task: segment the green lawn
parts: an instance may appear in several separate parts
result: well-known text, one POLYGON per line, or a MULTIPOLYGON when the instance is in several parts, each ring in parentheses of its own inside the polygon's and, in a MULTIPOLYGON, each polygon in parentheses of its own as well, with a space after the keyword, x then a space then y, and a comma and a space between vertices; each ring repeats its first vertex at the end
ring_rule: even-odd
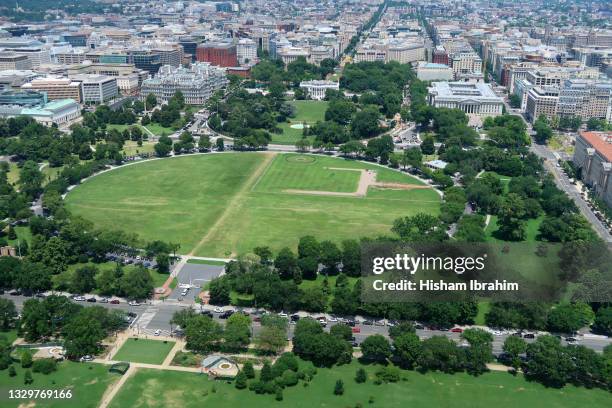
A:
POLYGON ((302 129, 295 129, 290 127, 292 125, 305 123, 311 125, 319 121, 323 121, 328 102, 324 101, 296 100, 289 103, 293 104, 297 109, 296 115, 294 118, 290 118, 288 122, 280 123, 279 127, 283 130, 283 134, 272 134, 272 143, 293 145, 298 140, 302 138, 303 133, 302 129))
POLYGON ((16 330, 1 331, 0 329, 0 337, 2 337, 10 344, 11 344, 17 339, 18 335, 16 330))
POLYGON ((131 141, 126 141, 122 149, 124 154, 128 156, 133 156, 140 153, 154 153, 154 148, 155 142, 143 142, 142 146, 137 146, 137 142, 131 141))
POLYGON ((157 123, 151 123, 145 127, 154 134, 158 136, 165 134, 165 135, 169 135, 175 132, 175 130, 171 127, 164 127, 157 123))
POLYGON ((88 180, 68 194, 66 201, 68 209, 74 214, 90 219, 97 225, 136 232, 145 240, 157 239, 180 243, 182 252, 201 256, 226 257, 251 251, 255 246, 268 245, 275 251, 285 246, 296 247, 299 237, 309 234, 338 242, 344 239, 387 234, 395 218, 422 212, 438 214, 440 197, 433 189, 393 190, 371 188, 366 197, 299 194, 285 191, 289 189, 337 192, 355 192, 360 172, 330 168, 375 169, 380 179, 398 181, 408 184, 423 184, 413 178, 375 165, 335 158, 311 155, 260 153, 227 153, 220 155, 189 156, 146 162, 105 173, 88 180))
POLYGON ((174 342, 169 342, 157 340, 139 339, 130 338, 126 341, 118 352, 114 355, 113 359, 116 361, 123 361, 144 363, 153 364, 161 364, 174 345, 174 342))
POLYGON ((475 377, 463 373, 452 375, 437 373, 420 374, 412 371, 402 371, 402 382, 378 385, 373 383, 376 366, 365 366, 369 378, 365 384, 358 384, 353 380, 359 364, 355 362, 348 365, 319 370, 307 388, 301 380, 298 385, 283 389, 283 401, 275 401, 275 395, 258 395, 248 389, 238 390, 231 384, 220 381, 212 382, 203 374, 139 369, 124 385, 111 403, 111 408, 129 408, 184 407, 233 408, 244 407, 257 408, 282 407, 303 408, 326 407, 382 407, 388 408, 401 407, 430 408, 434 407, 459 408, 513 408, 517 407, 582 408, 586 406, 603 407, 612 404, 611 394, 599 389, 591 390, 570 386, 560 389, 548 389, 539 384, 525 381, 521 376, 514 377, 506 373, 494 372, 475 377), (339 379, 343 379, 345 392, 342 396, 333 395, 334 383, 339 379))
POLYGON ((14 228, 17 235, 17 239, 15 240, 9 240, 9 244, 14 246, 17 247, 18 245, 18 241, 22 242, 25 241, 29 245, 31 244, 32 234, 29 227, 27 226, 15 226, 14 228))
POLYGON ((109 385, 120 378, 119 374, 108 373, 108 366, 100 364, 86 363, 63 362, 58 365, 58 370, 48 375, 33 373, 33 384, 24 385, 24 369, 17 363, 13 364, 18 374, 14 377, 9 377, 7 370, 0 371, 0 387, 2 391, 0 397, 0 406, 7 408, 19 407, 44 408, 93 408, 97 407, 105 391, 109 385), (6 391, 10 389, 16 390, 21 389, 48 390, 72 390, 72 399, 47 399, 27 400, 9 399, 6 391))

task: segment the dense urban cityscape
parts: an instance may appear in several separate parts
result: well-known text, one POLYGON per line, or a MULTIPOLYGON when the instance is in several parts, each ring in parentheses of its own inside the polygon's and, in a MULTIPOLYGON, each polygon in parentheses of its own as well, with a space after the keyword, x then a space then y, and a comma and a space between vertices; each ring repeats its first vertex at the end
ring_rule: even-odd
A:
POLYGON ((135 1, 131 0, 0 1, 0 405, 8 407, 366 407, 607 407, 612 405, 612 29, 612 4, 604 0, 328 0, 135 1))

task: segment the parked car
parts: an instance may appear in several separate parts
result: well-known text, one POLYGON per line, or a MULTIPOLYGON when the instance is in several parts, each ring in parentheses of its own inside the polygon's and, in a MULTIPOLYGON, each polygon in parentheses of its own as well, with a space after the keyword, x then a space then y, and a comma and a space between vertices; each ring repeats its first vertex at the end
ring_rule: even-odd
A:
POLYGON ((135 301, 131 301, 127 303, 130 305, 128 306, 140 306, 141 304, 139 302, 135 301))
POLYGON ((370 320, 365 320, 361 323, 364 325, 373 325, 373 322, 370 320))
POLYGON ((98 301, 101 303, 107 303, 109 302, 108 298, 102 298, 98 301))
POLYGON ((203 310, 202 312, 201 310, 201 315, 208 316, 212 318, 213 318, 213 313, 211 311, 203 310))
POLYGON ((219 315, 220 320, 221 319, 226 319, 233 315, 234 313, 233 311, 229 310, 219 315))
POLYGON ((9 294, 10 295, 14 296, 18 296, 22 294, 23 293, 19 290, 12 290, 14 291, 10 291, 9 294))
POLYGON ((219 307, 215 307, 214 309, 214 313, 223 313, 223 310, 219 307))
POLYGON ((158 328, 156 331, 155 329, 154 336, 160 336, 161 332, 160 328, 159 330, 158 328))
POLYGON ((122 303, 119 301, 121 300, 115 299, 112 300, 108 303, 113 304, 118 304, 122 303))
POLYGON ((535 334, 531 333, 525 333, 523 336, 523 338, 528 339, 535 339, 535 334))
POLYGON ((84 355, 78 360, 81 362, 87 362, 92 361, 94 360, 93 356, 89 355, 84 355))
POLYGON ((351 329, 352 333, 360 333, 361 329, 360 331, 360 327, 352 327, 351 329))
POLYGON ((292 318, 290 318, 292 322, 296 322, 299 321, 300 317, 298 314, 295 314, 290 317, 292 318))
POLYGON ((75 296, 74 295, 73 300, 78 301, 85 301, 86 299, 82 296, 75 296))
POLYGON ((92 297, 88 298, 87 297, 86 302, 94 303, 97 302, 96 298, 92 297))
POLYGON ((463 329, 456 327, 449 330, 453 333, 462 333, 463 331, 463 329))

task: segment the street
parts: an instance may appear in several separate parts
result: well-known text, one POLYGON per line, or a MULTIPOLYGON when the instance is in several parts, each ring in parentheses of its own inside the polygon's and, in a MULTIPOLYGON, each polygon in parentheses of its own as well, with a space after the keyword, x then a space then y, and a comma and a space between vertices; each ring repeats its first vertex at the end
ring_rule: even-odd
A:
MULTIPOLYGON (((204 306, 192 303, 167 300, 165 301, 154 301, 138 306, 130 306, 125 303, 118 304, 79 302, 74 302, 86 306, 101 306, 106 308, 136 313, 137 317, 130 326, 139 333, 153 336, 156 330, 160 330, 161 336, 170 336, 175 327, 171 327, 170 320, 175 312, 187 308, 193 308, 196 312, 205 311, 213 312, 213 319, 224 325, 226 320, 219 318, 220 313, 214 313, 215 306, 209 305, 204 306)), ((389 327, 374 324, 368 325, 362 323, 363 319, 358 316, 356 326, 360 333, 353 333, 356 343, 361 343, 368 336, 378 334, 388 337, 389 327)), ((587 333, 580 333, 576 338, 576 344, 587 347, 601 353, 605 346, 612 343, 609 337, 594 335, 587 333)), ((460 333, 438 330, 424 329, 416 329, 416 333, 422 340, 437 335, 446 336, 462 344, 460 333)), ((513 331, 499 333, 493 333, 493 354, 501 354, 504 341, 513 331)), ((24 302, 29 298, 22 296, 13 296, 5 294, 0 297, 13 300, 20 312, 24 302)), ((326 331, 338 322, 330 322, 331 316, 323 313, 313 313, 313 317, 325 316, 327 320, 326 331)), ((253 338, 261 331, 261 324, 253 321, 252 326, 253 338)), ((293 337, 294 324, 289 324, 288 339, 293 337)), ((252 314, 256 309, 245 308, 241 310, 252 314)), ((237 309, 230 306, 220 308, 224 311, 237 309)), ((297 312, 302 316, 310 315, 305 312, 297 312)), ((533 342, 533 339, 524 339, 528 342, 533 342)), ((567 344, 563 339, 562 344, 567 344)))

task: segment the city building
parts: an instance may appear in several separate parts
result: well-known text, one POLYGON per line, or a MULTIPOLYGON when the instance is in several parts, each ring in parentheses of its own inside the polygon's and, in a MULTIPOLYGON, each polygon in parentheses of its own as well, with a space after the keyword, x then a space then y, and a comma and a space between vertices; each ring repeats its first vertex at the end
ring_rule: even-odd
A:
POLYGON ((236 49, 238 61, 241 64, 254 63, 257 58, 257 47, 254 41, 250 39, 240 39, 236 45, 236 49))
POLYGON ((123 95, 135 95, 139 92, 142 82, 150 76, 149 72, 137 68, 132 64, 115 64, 93 63, 87 63, 68 67, 67 74, 69 78, 76 75, 87 74, 94 74, 115 77, 117 82, 117 86, 123 95))
POLYGON ((82 102, 82 91, 81 84, 68 78, 58 77, 41 77, 35 79, 28 83, 24 84, 21 88, 24 90, 36 90, 46 93, 49 101, 64 99, 72 99, 78 102, 82 102))
POLYGON ((158 53, 150 51, 131 51, 129 55, 129 59, 124 63, 130 63, 134 64, 136 68, 147 71, 152 75, 154 75, 158 72, 162 65, 161 60, 161 55, 158 53))
POLYGON ((430 63, 423 61, 419 61, 417 68, 417 78, 423 81, 451 81, 453 78, 453 70, 449 66, 442 64, 434 63, 430 63))
POLYGON ((277 51, 277 55, 286 65, 297 60, 299 57, 303 58, 307 60, 310 58, 310 52, 302 47, 287 47, 277 51))
POLYGON ((0 105, 12 105, 26 107, 32 107, 46 104, 48 102, 46 94, 41 92, 33 91, 22 91, 8 90, 0 92, 0 105))
POLYGON ((324 99, 327 89, 335 90, 339 90, 339 84, 338 82, 322 80, 312 80, 308 81, 302 81, 300 84, 300 88, 303 89, 310 99, 320 100, 324 99))
POLYGON ((459 109, 466 113, 470 119, 470 124, 475 125, 479 125, 483 117, 502 115, 503 108, 503 99, 497 96, 489 84, 485 83, 461 82, 432 82, 428 90, 428 103, 437 108, 444 108, 459 109))
POLYGON ((527 117, 532 123, 542 115, 549 119, 557 116, 557 111, 559 95, 559 88, 555 86, 535 86, 528 91, 525 112, 527 117))
POLYGON ((596 195, 610 206, 612 206, 612 181, 610 180, 612 171, 612 132, 581 132, 576 138, 573 161, 578 171, 580 177, 586 185, 592 188, 596 195))
POLYGON ((236 46, 228 43, 206 43, 198 46, 196 50, 196 60, 200 62, 207 62, 213 65, 224 67, 234 67, 238 65, 238 62, 236 46))
POLYGON ((605 82, 593 80, 577 79, 569 79, 564 81, 560 90, 558 102, 558 116, 578 116, 584 121, 593 118, 604 119, 608 121, 612 121, 612 82, 605 82))
POLYGON ((32 68, 32 63, 30 59, 25 55, 15 54, 17 53, 0 53, 0 70, 28 70, 32 68))
POLYGON ((0 117, 9 118, 23 115, 31 117, 41 124, 48 126, 55 124, 59 126, 67 126, 78 120, 81 116, 80 106, 74 99, 60 99, 35 107, 23 107, 15 105, 10 105, 0 106, 0 117))
POLYGON ((142 85, 141 96, 143 98, 150 94, 154 94, 159 102, 166 102, 175 95, 176 91, 181 91, 185 99, 185 104, 196 105, 201 105, 205 103, 215 91, 222 88, 227 85, 228 81, 226 77, 225 69, 213 66, 208 63, 197 62, 188 68, 181 67, 163 66, 155 77, 144 81, 142 85))
POLYGON ((117 81, 115 77, 103 75, 87 74, 83 74, 79 75, 75 75, 70 79, 81 83, 82 91, 82 103, 102 103, 115 98, 119 95, 118 90, 117 81))

